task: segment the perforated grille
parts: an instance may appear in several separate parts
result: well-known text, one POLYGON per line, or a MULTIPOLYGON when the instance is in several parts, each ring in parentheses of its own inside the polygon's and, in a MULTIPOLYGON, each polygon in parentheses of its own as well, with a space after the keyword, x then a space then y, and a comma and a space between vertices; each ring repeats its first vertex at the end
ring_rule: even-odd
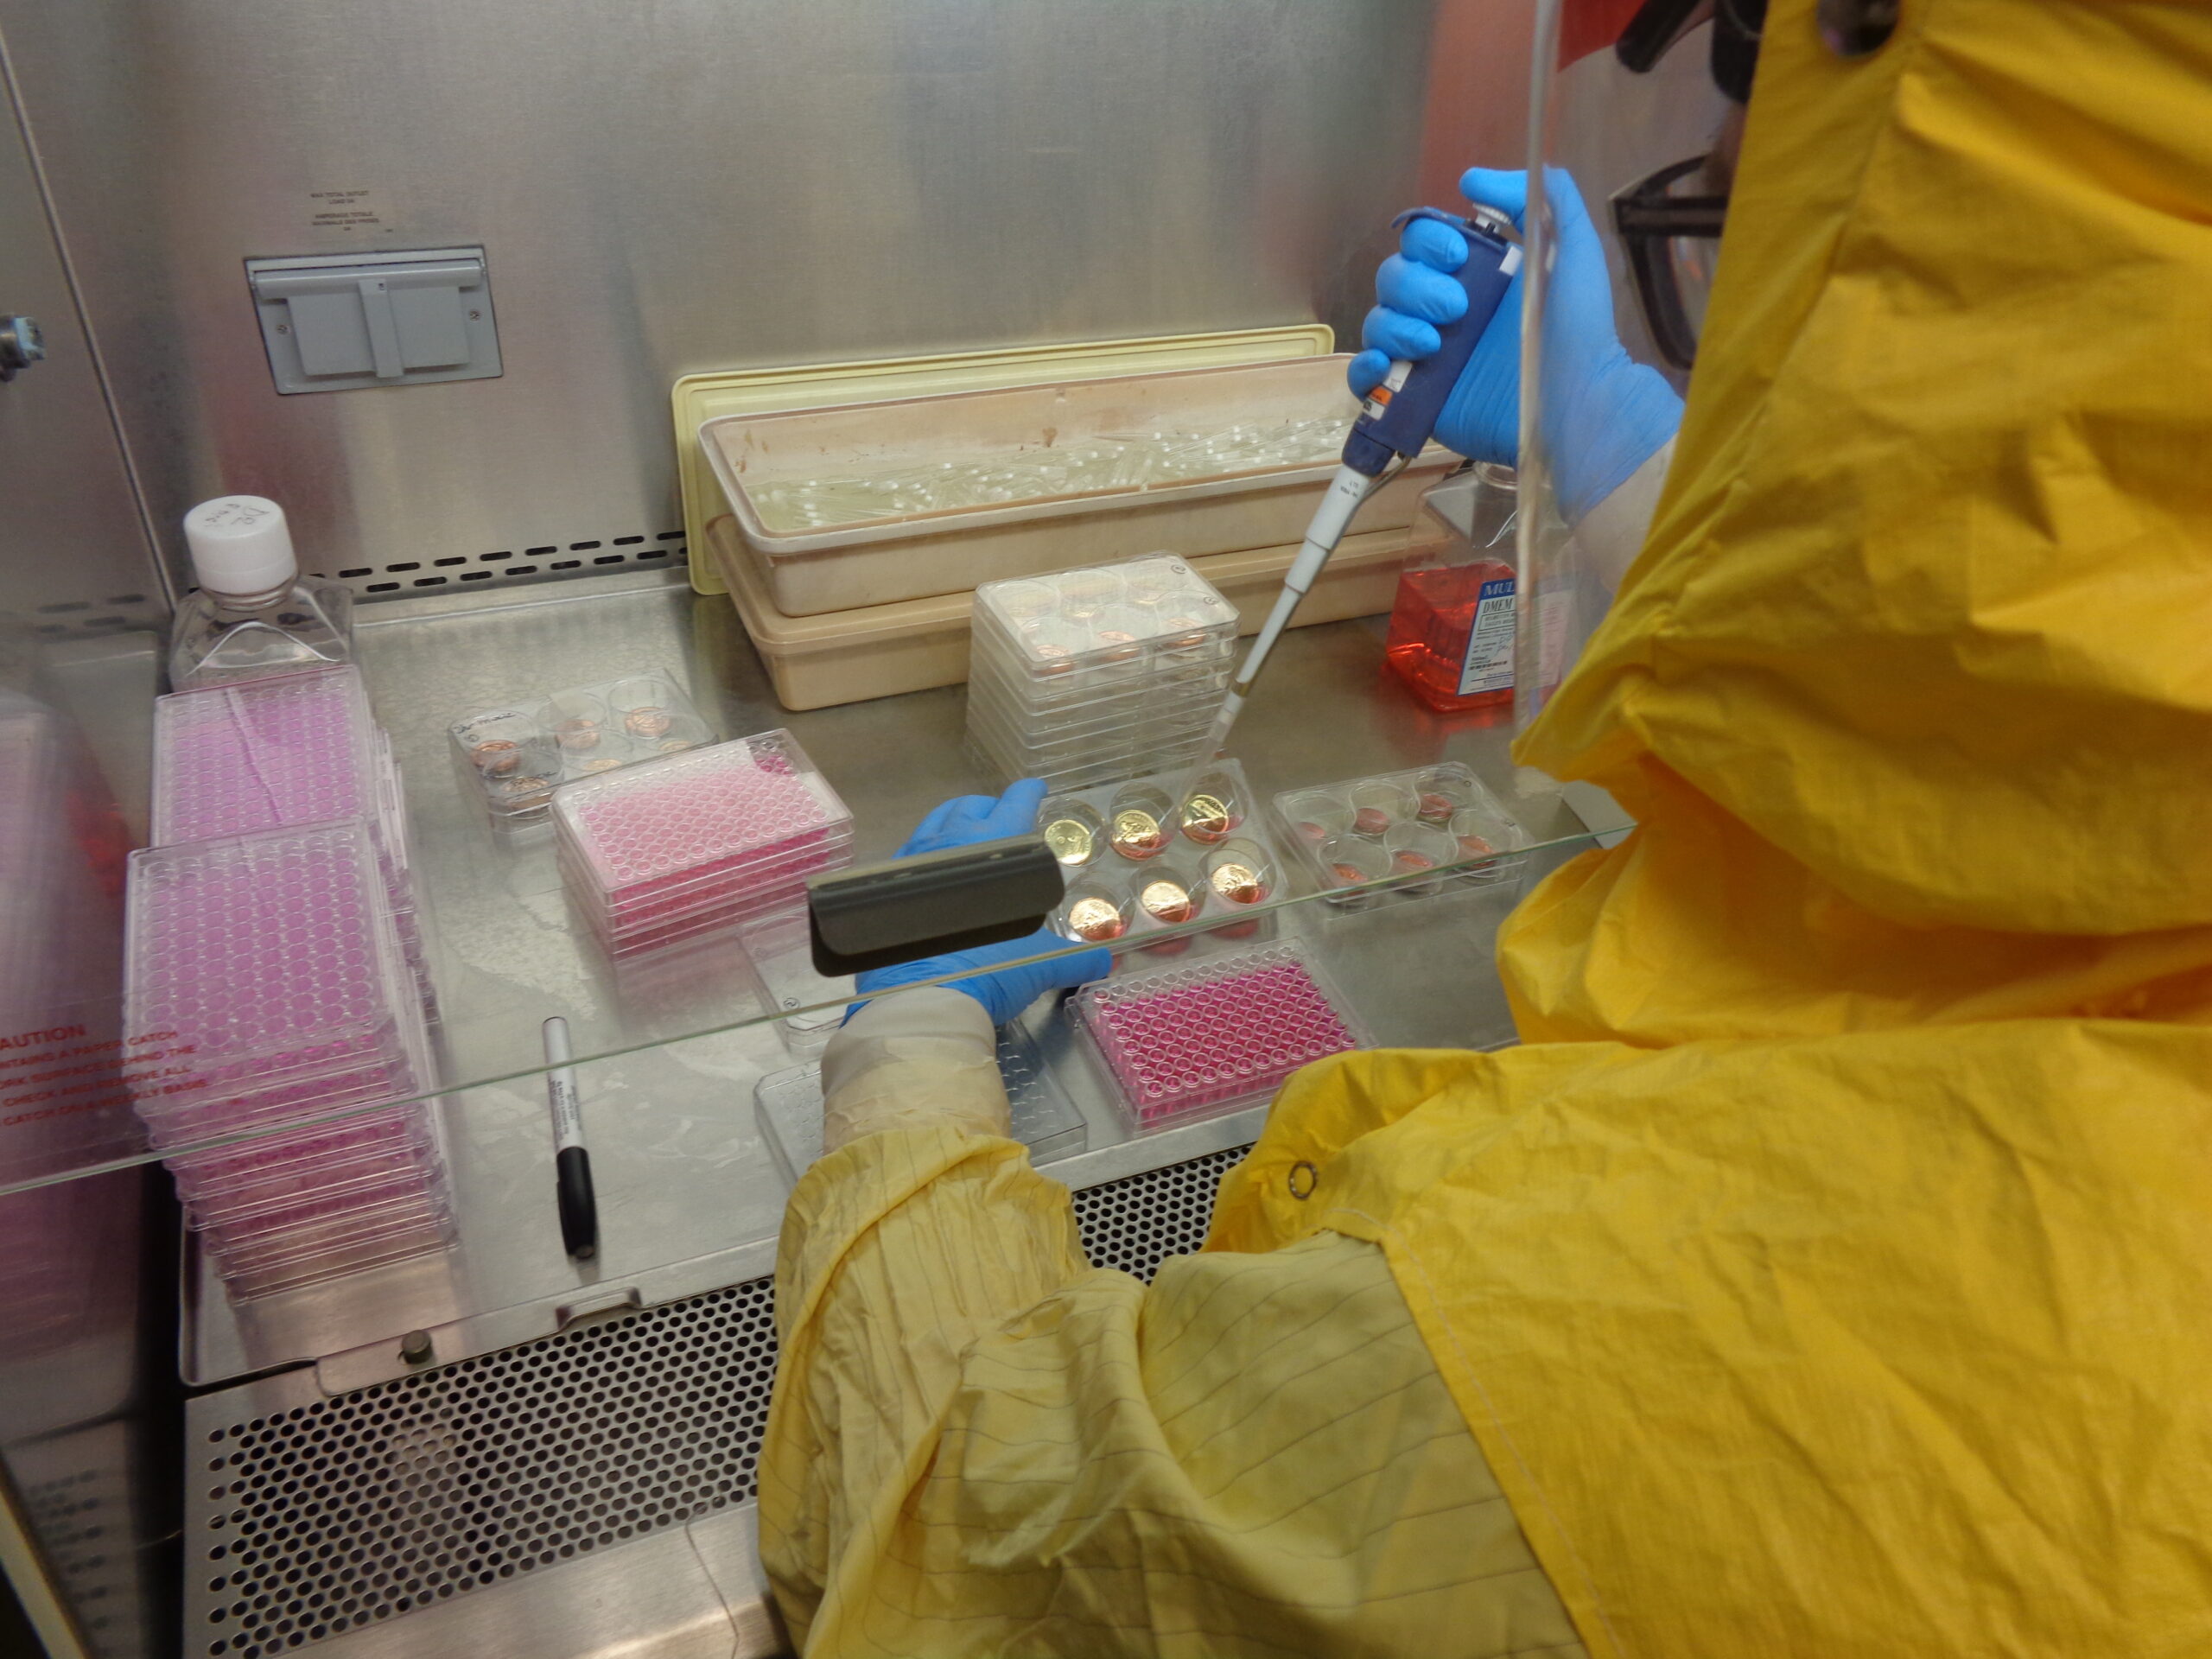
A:
POLYGON ((1095 1267, 1120 1268, 1149 1283, 1166 1256, 1198 1251, 1207 1232, 1220 1177, 1250 1148, 1247 1144, 1077 1192, 1073 1197, 1076 1218, 1087 1256, 1095 1267))
POLYGON ((677 529, 651 534, 635 533, 477 552, 400 558, 387 563, 348 567, 332 573, 364 599, 410 596, 429 590, 485 584, 511 586, 599 575, 626 568, 683 565, 688 561, 684 531, 677 529))
POLYGON ((217 1430, 204 1450, 204 1474, 218 1507, 193 1566, 207 1575, 200 1651, 258 1659, 705 1514, 751 1496, 774 1362, 772 1281, 762 1279, 217 1430))
POLYGON ((32 631, 42 638, 57 639, 82 634, 105 634, 161 626, 163 613, 151 595, 142 593, 131 593, 94 599, 73 599, 36 605, 32 631))
MULTIPOLYGON (((726 1507, 751 1497, 775 1363, 772 1281, 762 1279, 214 1430, 187 1454, 208 1499, 188 1559, 194 1573, 190 1652, 220 1659, 264 1659, 726 1507)), ((1205 1237, 1220 1174, 1244 1154, 1242 1146, 1076 1192, 1075 1212, 1090 1260, 1149 1280, 1167 1255, 1195 1250, 1205 1237)))

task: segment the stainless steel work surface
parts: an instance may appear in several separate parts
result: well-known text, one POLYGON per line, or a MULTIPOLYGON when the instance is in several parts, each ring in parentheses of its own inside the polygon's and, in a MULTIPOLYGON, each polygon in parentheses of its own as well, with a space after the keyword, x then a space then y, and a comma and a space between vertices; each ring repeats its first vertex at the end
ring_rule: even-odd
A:
MULTIPOLYGON (((791 728, 853 808, 860 858, 887 855, 927 808, 950 794, 990 787, 963 752, 961 687, 794 715, 775 705, 728 602, 655 583, 607 593, 555 589, 525 605, 380 607, 361 631, 361 659, 406 783, 418 885, 431 936, 449 1090, 442 1105, 461 1236, 454 1250, 232 1306, 212 1274, 188 1260, 182 1370, 198 1385, 376 1345, 414 1328, 448 1328, 473 1351, 543 1333, 578 1296, 654 1280, 653 1300, 729 1282, 730 1256, 773 1238, 785 1192, 753 1122, 753 1084, 791 1062, 736 950, 696 963, 685 981, 642 1004, 610 975, 590 938, 571 925, 545 836, 499 836, 450 761, 445 728, 456 717, 531 690, 591 683, 650 666, 672 671, 727 736, 791 728), (581 1066, 601 1214, 601 1253, 581 1268, 563 1254, 557 1235, 537 1029, 554 1013, 570 1020, 581 1066)), ((1381 670, 1379 620, 1300 629, 1286 639, 1234 742, 1260 792, 1446 758, 1465 760, 1541 836, 1575 827, 1552 792, 1516 796, 1503 724, 1427 716, 1381 670)), ((1495 928, 1515 895, 1502 887, 1343 912, 1313 900, 1280 911, 1269 924, 1307 939, 1385 1044, 1486 1046, 1510 1039, 1511 1024, 1491 960, 1495 928)), ((1093 1154, 1127 1138, 1097 1079, 1074 1054, 1066 1019, 1046 1004, 1029 1017, 1047 1058, 1085 1116, 1093 1154)))
MULTIPOLYGON (((996 787, 964 751, 965 688, 956 687, 794 715, 777 705, 731 606, 664 583, 486 609, 383 607, 367 613, 360 652, 379 718, 391 732, 406 786, 422 893, 435 932, 449 1078, 466 1084, 537 1067, 539 1020, 564 1013, 580 1055, 598 1055, 731 1025, 762 1013, 741 975, 708 976, 677 995, 632 996, 569 919, 548 830, 500 835, 455 778, 445 728, 458 716, 512 701, 526 691, 597 682, 649 666, 672 671, 726 737, 786 728, 794 732, 854 812, 857 861, 887 856, 927 809, 950 795, 996 787)), ((1534 792, 1518 791, 1503 720, 1430 715, 1382 671, 1380 620, 1299 629, 1285 640, 1232 742, 1262 799, 1281 789, 1451 758, 1469 763, 1538 839, 1581 833, 1548 780, 1531 779, 1534 792)))

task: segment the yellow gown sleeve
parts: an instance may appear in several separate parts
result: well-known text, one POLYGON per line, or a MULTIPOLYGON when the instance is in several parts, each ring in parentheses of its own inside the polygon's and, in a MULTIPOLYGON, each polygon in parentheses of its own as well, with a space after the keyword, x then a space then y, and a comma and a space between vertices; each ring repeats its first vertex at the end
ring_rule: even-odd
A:
POLYGON ((1084 1265, 1067 1192, 1034 1173, 1012 1141, 903 1128, 866 1136, 814 1166, 794 1192, 779 1264, 780 1367, 761 1467, 762 1553, 793 1636, 810 1656, 1044 1653, 1229 1655, 1433 1653, 1440 1637, 1467 1659, 1582 1659, 1571 1624, 1430 1359, 1378 1249, 1330 1232, 1271 1254, 1173 1258, 1153 1285, 1084 1265))

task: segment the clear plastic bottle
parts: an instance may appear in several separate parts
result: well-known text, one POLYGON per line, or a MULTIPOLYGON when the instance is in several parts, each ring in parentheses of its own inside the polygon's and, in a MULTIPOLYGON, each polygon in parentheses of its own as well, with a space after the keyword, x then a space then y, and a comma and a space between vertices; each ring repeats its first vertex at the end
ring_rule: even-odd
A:
POLYGON ((1421 701, 1440 712, 1459 712, 1510 702, 1513 693, 1513 645, 1516 582, 1514 515, 1517 497, 1514 470, 1491 463, 1480 463, 1432 487, 1422 505, 1430 531, 1442 534, 1442 547, 1402 572, 1388 633, 1385 658, 1421 701))
POLYGON ((168 667, 171 689, 182 690, 346 662, 352 658, 352 593, 341 582, 301 575, 282 507, 264 498, 238 495, 204 502, 188 512, 183 522, 199 589, 184 599, 173 620, 168 667))

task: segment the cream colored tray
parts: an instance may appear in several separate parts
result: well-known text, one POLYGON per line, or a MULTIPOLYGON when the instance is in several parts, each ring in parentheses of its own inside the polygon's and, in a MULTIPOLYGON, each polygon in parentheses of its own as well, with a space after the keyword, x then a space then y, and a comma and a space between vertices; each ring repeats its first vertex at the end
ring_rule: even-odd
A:
MULTIPOLYGON (((1338 466, 1333 435, 1320 459, 926 511, 802 531, 772 530, 755 494, 840 473, 925 472, 941 461, 1015 465, 1117 434, 1187 434, 1320 423, 1335 435, 1349 429, 1360 410, 1344 383, 1344 358, 1332 356, 1034 385, 775 415, 723 416, 703 423, 699 441, 777 607, 787 614, 808 614, 969 590, 985 582, 1127 560, 1166 549, 1188 559, 1298 541, 1338 466)), ((1411 520, 1423 489, 1456 461, 1434 446, 1363 505, 1359 523, 1370 531, 1402 527, 1411 520)))
MULTIPOLYGON (((702 423, 723 416, 830 406, 1100 375, 1120 375, 1325 354, 1332 349, 1333 333, 1321 323, 1214 334, 1034 346, 920 357, 732 371, 685 376, 674 383, 671 399, 684 527, 690 548, 704 549, 708 524, 729 510, 698 448, 697 435, 702 423)), ((726 591, 714 559, 695 556, 690 566, 694 589, 709 594, 726 591)))
MULTIPOLYGON (((772 606, 764 581, 739 539, 733 519, 726 515, 709 524, 705 544, 770 675, 779 702, 798 711, 963 683, 968 678, 972 593, 943 595, 811 616, 787 617, 772 606)), ((1393 606, 1400 569, 1420 549, 1409 544, 1410 531, 1402 528, 1347 537, 1298 611, 1299 626, 1386 612, 1393 606)), ((1238 608, 1242 633, 1255 633, 1279 592, 1296 543, 1192 558, 1191 565, 1238 608)))

